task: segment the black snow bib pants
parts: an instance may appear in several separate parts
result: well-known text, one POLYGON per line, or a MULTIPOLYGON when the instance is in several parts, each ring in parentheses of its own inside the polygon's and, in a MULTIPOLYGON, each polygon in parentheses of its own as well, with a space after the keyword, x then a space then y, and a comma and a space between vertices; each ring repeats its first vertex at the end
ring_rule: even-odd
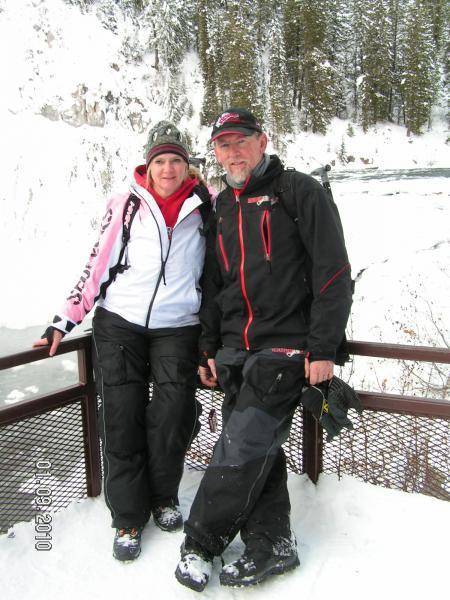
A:
POLYGON ((290 504, 287 486, 286 458, 281 446, 288 438, 294 412, 299 403, 304 377, 304 356, 301 350, 285 348, 271 348, 253 352, 224 347, 215 355, 219 382, 225 393, 222 432, 214 450, 213 458, 205 473, 192 506, 189 518, 185 525, 185 532, 204 546, 215 555, 220 555, 239 531, 246 545, 255 543, 273 553, 274 549, 288 545, 291 540, 290 517, 290 504))
POLYGON ((166 505, 172 501, 178 504, 178 490, 183 471, 185 454, 199 429, 200 404, 195 400, 198 347, 200 325, 150 330, 131 323, 119 316, 99 307, 96 311, 93 323, 93 350, 97 389, 102 401, 99 421, 102 440, 105 500, 112 514, 112 526, 117 528, 142 526, 147 522, 154 507, 166 505), (149 399, 149 380, 153 381, 153 391, 149 399))

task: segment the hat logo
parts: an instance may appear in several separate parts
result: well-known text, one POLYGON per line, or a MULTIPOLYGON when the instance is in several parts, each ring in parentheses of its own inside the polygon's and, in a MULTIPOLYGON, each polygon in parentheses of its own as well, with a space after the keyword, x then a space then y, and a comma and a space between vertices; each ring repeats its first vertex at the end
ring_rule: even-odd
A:
POLYGON ((225 123, 229 121, 236 122, 240 122, 240 115, 236 113, 232 113, 226 112, 221 115, 218 119, 215 124, 216 127, 220 127, 225 123))

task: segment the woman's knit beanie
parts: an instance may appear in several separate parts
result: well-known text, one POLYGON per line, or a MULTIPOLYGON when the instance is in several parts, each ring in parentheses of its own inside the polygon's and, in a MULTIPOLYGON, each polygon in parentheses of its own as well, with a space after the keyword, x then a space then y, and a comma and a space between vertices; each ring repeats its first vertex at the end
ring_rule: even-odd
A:
POLYGON ((145 150, 146 165, 147 169, 150 163, 157 155, 165 153, 173 153, 181 156, 189 165, 189 151, 181 133, 173 124, 164 120, 159 122, 150 130, 145 150))

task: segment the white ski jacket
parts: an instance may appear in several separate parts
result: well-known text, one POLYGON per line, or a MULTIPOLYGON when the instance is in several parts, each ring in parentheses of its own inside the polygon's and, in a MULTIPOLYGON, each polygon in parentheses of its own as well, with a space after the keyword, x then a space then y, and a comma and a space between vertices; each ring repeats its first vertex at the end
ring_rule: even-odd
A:
POLYGON ((51 325, 67 334, 80 323, 98 299, 98 305, 121 316, 129 322, 150 328, 178 327, 198 324, 201 299, 200 279, 203 267, 205 252, 205 239, 203 233, 203 221, 199 210, 202 200, 195 193, 184 201, 173 230, 167 228, 164 218, 155 200, 147 190, 134 181, 129 191, 140 199, 139 208, 131 224, 129 241, 126 248, 128 268, 114 278, 112 268, 117 265, 122 244, 123 213, 129 194, 116 195, 108 201, 106 213, 102 220, 99 237, 91 252, 87 263, 79 280, 51 325))

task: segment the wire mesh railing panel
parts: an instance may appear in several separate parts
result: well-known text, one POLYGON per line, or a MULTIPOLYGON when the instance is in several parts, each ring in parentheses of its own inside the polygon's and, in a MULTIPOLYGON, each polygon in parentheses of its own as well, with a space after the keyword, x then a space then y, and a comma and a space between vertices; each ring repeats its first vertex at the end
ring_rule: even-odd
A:
POLYGON ((304 471, 303 460, 303 416, 301 407, 296 409, 294 416, 289 437, 283 446, 286 457, 288 471, 293 473, 300 474, 304 471))
POLYGON ((444 419, 386 412, 365 410, 360 416, 351 410, 351 419, 355 427, 354 431, 345 431, 336 439, 329 443, 324 442, 323 451, 323 472, 351 475, 373 484, 413 492, 418 492, 450 501, 449 436, 450 422, 444 419))
POLYGON ((201 426, 199 432, 193 441, 185 459, 186 465, 195 470, 204 470, 211 459, 213 452, 214 446, 220 434, 222 424, 221 407, 224 395, 223 392, 215 391, 213 396, 211 390, 197 388, 196 396, 196 400, 201 404, 202 410, 199 420, 201 426), (213 419, 212 414, 214 410, 216 423, 215 431, 211 431, 214 427, 211 428, 210 423, 213 419))
MULTIPOLYGON (((38 512, 58 510, 67 506, 70 502, 87 496, 87 464, 85 458, 85 444, 84 421, 81 402, 77 401, 0 427, 0 534, 15 523, 33 519, 38 512)), ((361 417, 351 410, 350 417, 356 428, 351 432, 345 431, 331 443, 323 442, 323 472, 348 474, 377 485, 430 495, 450 501, 449 458, 449 422, 447 418, 422 416, 366 409, 361 417)), ((186 464, 193 469, 205 469, 211 459, 214 447, 221 430, 221 416, 222 392, 216 391, 213 398, 210 390, 197 388, 197 400, 202 404, 201 428, 186 457, 186 464), (211 412, 214 408, 217 423, 214 432, 210 428, 211 412)), ((286 454, 288 470, 295 473, 304 472, 303 454, 304 425, 301 408, 295 413, 289 438, 283 446, 286 454)))
MULTIPOLYGON (((221 407, 223 396, 223 392, 215 391, 213 396, 210 390, 197 388, 196 398, 202 404, 202 413, 199 420, 201 425, 200 431, 192 443, 189 451, 186 457, 186 465, 196 470, 204 470, 211 459, 213 452, 214 446, 220 434, 222 426, 221 407), (215 431, 211 431, 210 422, 212 418, 211 411, 214 409, 217 422, 215 431)), ((303 469, 302 460, 302 413, 299 408, 295 413, 291 429, 290 437, 283 446, 286 455, 288 471, 296 473, 301 473, 303 469)))
POLYGON ((76 402, 65 406, 0 427, 0 532, 4 532, 16 522, 32 520, 38 512, 58 510, 65 507, 74 500, 87 497, 85 456, 81 402, 76 402))

